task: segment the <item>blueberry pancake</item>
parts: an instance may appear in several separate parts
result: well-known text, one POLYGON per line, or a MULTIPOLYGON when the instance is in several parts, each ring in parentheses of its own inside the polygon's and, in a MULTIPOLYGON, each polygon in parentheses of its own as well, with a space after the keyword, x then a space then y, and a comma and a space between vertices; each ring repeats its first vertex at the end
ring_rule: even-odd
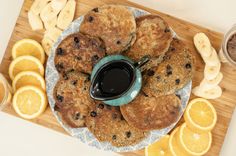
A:
POLYGON ((143 90, 147 95, 151 96, 158 96, 170 94, 174 93, 175 91, 184 87, 192 78, 194 70, 194 57, 191 52, 185 45, 181 40, 175 39, 172 42, 170 47, 167 53, 164 57, 164 58, 163 62, 158 65, 157 67, 153 67, 147 70, 143 73, 144 81, 144 85, 143 90))
POLYGON ((144 16, 139 17, 136 19, 137 27, 136 36, 136 40, 132 47, 130 49, 126 54, 129 57, 135 61, 139 60, 146 55, 151 57, 152 58, 150 63, 148 64, 156 62, 155 64, 159 63, 161 62, 163 57, 168 50, 169 47, 172 40, 172 34, 168 25, 162 18, 156 15, 146 15, 144 16))
POLYGON ((67 71, 67 73, 63 75, 57 83, 54 90, 54 95, 56 103, 55 110, 59 112, 64 122, 71 127, 75 128, 77 127, 81 127, 85 126, 85 119, 88 113, 88 109, 94 105, 94 101, 90 98, 89 93, 89 86, 90 84, 88 75, 71 70, 72 71, 67 71))
POLYGON ((121 112, 127 122, 131 125, 141 130, 146 131, 165 128, 169 126, 178 120, 181 106, 180 107, 181 102, 179 98, 175 95, 174 94, 163 96, 158 97, 154 97, 148 96, 141 92, 132 102, 126 105, 120 106, 121 112))
POLYGON ((106 47, 107 54, 113 54, 120 53, 127 49, 131 46, 135 39, 135 35, 136 27, 135 19, 132 13, 125 6, 117 5, 105 5, 98 8, 95 8, 87 13, 84 18, 83 22, 81 23, 80 30, 82 33, 89 34, 89 35, 101 38, 104 42, 106 47))
POLYGON ((88 128, 95 136, 99 141, 107 141, 111 143, 114 146, 120 147, 121 146, 126 146, 138 143, 139 142, 145 137, 145 133, 144 132, 133 127, 128 124, 124 119, 120 111, 119 107, 110 106, 100 103, 101 104, 97 104, 94 108, 90 110, 90 113, 86 119, 86 125, 88 128))
POLYGON ((85 126, 85 118, 87 117, 88 113, 88 106, 86 105, 81 101, 76 101, 74 104, 69 107, 61 107, 63 108, 59 109, 59 113, 64 123, 72 128, 86 127, 85 126))
POLYGON ((74 70, 87 73, 91 73, 93 67, 99 60, 100 59, 105 56, 105 48, 103 43, 100 39, 79 33, 75 33, 75 34, 70 35, 63 40, 57 48, 56 50, 55 61, 55 66, 58 72, 62 73, 67 71, 68 70, 74 69, 74 70))

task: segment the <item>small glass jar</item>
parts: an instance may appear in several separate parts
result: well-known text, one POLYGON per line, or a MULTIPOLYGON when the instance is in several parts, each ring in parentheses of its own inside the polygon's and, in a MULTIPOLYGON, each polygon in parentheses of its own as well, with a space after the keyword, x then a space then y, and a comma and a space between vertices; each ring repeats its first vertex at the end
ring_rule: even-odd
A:
MULTIPOLYGON (((236 60, 231 57, 228 51, 228 45, 227 45, 229 41, 234 34, 236 35, 236 24, 234 25, 233 25, 231 29, 224 35, 224 38, 222 43, 220 52, 219 53, 220 60, 225 63, 227 63, 225 62, 229 63, 235 67, 236 67, 236 60)), ((235 46, 236 48, 236 45, 235 46)))
POLYGON ((7 105, 8 104, 11 102, 12 95, 11 94, 11 87, 5 77, 0 73, 0 111, 4 109, 7 105))

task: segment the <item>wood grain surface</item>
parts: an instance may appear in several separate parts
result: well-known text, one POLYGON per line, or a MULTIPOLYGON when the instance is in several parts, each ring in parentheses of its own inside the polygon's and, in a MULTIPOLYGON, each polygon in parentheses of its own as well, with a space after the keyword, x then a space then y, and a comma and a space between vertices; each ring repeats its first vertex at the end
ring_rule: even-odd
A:
MULTIPOLYGON (((124 0, 79 0, 77 4, 76 17, 85 14, 89 10, 93 8, 101 5, 110 3, 121 4, 135 7, 143 9, 155 14, 159 15, 166 20, 173 29, 188 45, 196 57, 197 62, 196 67, 196 72, 193 79, 193 86, 197 86, 203 77, 204 62, 202 60, 200 56, 195 49, 193 44, 192 39, 195 34, 199 32, 203 32, 207 34, 211 41, 213 45, 218 51, 220 47, 223 34, 215 32, 210 30, 165 14, 124 0)), ((230 120, 236 104, 236 69, 227 64, 222 64, 221 72, 224 74, 224 78, 220 85, 223 90, 223 95, 219 98, 215 100, 210 100, 216 109, 218 116, 218 120, 216 126, 212 132, 213 134, 213 140, 212 147, 206 155, 211 156, 215 156, 219 155, 227 130, 230 120)), ((14 43, 19 40, 25 38, 31 38, 36 40, 40 42, 43 35, 42 31, 37 32, 33 32, 30 27, 28 23, 27 16, 27 12, 32 4, 33 0, 25 0, 25 1, 20 14, 18 18, 13 32, 0 67, 0 71, 9 79, 8 72, 8 68, 11 61, 11 50, 14 43)), ((38 118, 30 121, 31 122, 35 123, 60 132, 67 134, 64 130, 59 124, 49 108, 47 108, 46 112, 38 118)), ((144 156, 144 150, 134 151, 135 152, 120 153, 125 156, 144 156)), ((10 104, 8 107, 4 109, 4 112, 11 114, 18 117, 10 104)), ((191 99, 195 98, 192 94, 191 99)))

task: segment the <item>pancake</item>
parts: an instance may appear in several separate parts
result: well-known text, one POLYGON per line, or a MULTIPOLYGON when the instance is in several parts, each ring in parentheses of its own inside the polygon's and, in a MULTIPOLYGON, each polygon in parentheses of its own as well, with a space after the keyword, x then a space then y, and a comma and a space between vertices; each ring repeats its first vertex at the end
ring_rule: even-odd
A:
POLYGON ((135 19, 132 13, 125 6, 117 5, 105 5, 98 8, 95 8, 87 13, 84 18, 83 22, 81 24, 80 28, 80 32, 93 36, 101 38, 104 42, 106 47, 106 50, 107 54, 115 54, 120 53, 126 50, 131 46, 135 39, 135 35, 136 27, 135 19))
POLYGON ((157 67, 153 67, 147 70, 143 73, 144 81, 144 85, 143 90, 147 95, 152 96, 159 96, 163 95, 172 94, 176 92, 178 90, 182 88, 192 79, 195 67, 194 64, 194 57, 191 52, 186 46, 183 42, 175 38, 172 42, 170 47, 167 53, 164 58, 163 62, 158 65, 157 67))
POLYGON ((181 102, 179 98, 175 95, 173 94, 164 96, 156 97, 150 97, 146 95, 141 92, 132 102, 126 105, 121 106, 121 110, 122 114, 127 122, 131 125, 141 130, 146 131, 160 129, 165 128, 169 126, 178 120, 181 106, 180 107, 181 102))
POLYGON ((88 106, 86 105, 81 101, 76 101, 76 103, 75 103, 69 107, 63 107, 61 108, 59 113, 64 123, 72 128, 76 128, 85 127, 85 120, 88 114, 88 106))
POLYGON ((172 33, 170 30, 170 28, 166 22, 160 17, 156 15, 146 15, 144 16, 139 17, 136 19, 137 27, 136 36, 136 40, 132 47, 130 49, 126 54, 129 57, 135 61, 139 61, 142 57, 146 56, 150 56, 151 60, 146 66, 149 65, 149 66, 153 66, 161 62, 165 54, 168 50, 169 47, 172 40, 172 33))
POLYGON ((67 72, 65 76, 64 74, 57 83, 54 90, 54 98, 56 102, 55 105, 55 110, 58 111, 61 116, 63 121, 72 128, 83 127, 85 126, 85 119, 88 113, 89 107, 91 107, 96 104, 94 102, 90 97, 89 94, 89 89, 90 83, 88 79, 88 75, 76 72, 72 70, 72 71, 67 72))
POLYGON ((97 104, 97 106, 90 110, 90 114, 86 119, 86 125, 88 128, 95 136, 99 141, 105 141, 109 142, 114 146, 120 147, 121 146, 127 146, 135 144, 139 142, 145 137, 145 133, 142 131, 135 128, 131 126, 126 122, 121 114, 120 109, 119 107, 110 106, 100 103, 101 104, 97 104))
POLYGON ((93 67, 101 58, 105 56, 105 50, 103 42, 100 39, 81 34, 82 33, 76 33, 71 35, 70 35, 63 40, 59 45, 56 50, 56 53, 54 61, 55 61, 55 66, 58 72, 61 73, 65 72, 69 70, 74 69, 74 70, 86 73, 91 73, 93 67))

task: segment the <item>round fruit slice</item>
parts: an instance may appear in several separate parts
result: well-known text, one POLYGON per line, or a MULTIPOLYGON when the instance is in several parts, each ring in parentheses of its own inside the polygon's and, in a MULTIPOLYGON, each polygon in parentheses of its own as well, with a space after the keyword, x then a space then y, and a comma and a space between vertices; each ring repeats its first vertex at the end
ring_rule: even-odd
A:
POLYGON ((39 74, 35 72, 31 71, 24 71, 17 74, 12 83, 13 89, 14 92, 21 87, 29 85, 37 87, 43 90, 44 92, 45 90, 45 81, 43 77, 39 74))
POLYGON ((26 119, 33 119, 37 117, 43 113, 46 108, 47 104, 47 101, 45 93, 40 89, 36 87, 32 86, 24 86, 26 87, 22 87, 15 92, 13 99, 13 107, 17 114, 22 117, 26 119))
POLYGON ((219 84, 223 78, 223 75, 220 71, 219 73, 214 79, 210 80, 208 80, 204 78, 201 82, 200 84, 200 88, 202 88, 204 90, 209 90, 213 88, 219 84))
POLYGON ((158 141, 153 144, 148 146, 148 147, 145 148, 145 156, 169 156, 171 155, 168 147, 169 137, 169 135, 166 135, 164 136, 158 141))
POLYGON ((212 52, 210 40, 209 39, 206 35, 207 34, 201 33, 197 33, 194 37, 193 39, 194 43, 195 46, 198 51, 202 57, 203 58, 208 57, 210 56, 212 52))
POLYGON ((202 155, 206 154, 209 149, 210 149, 212 141, 212 136, 211 132, 199 133, 194 132, 186 126, 186 123, 184 123, 180 128, 178 133, 177 134, 177 139, 179 146, 183 149, 188 153, 191 155, 201 156, 202 155))
POLYGON ((12 55, 13 59, 15 59, 20 56, 23 56, 28 55, 33 56, 37 58, 41 61, 42 64, 44 64, 45 60, 45 55, 44 51, 42 47, 37 41, 30 39, 22 39, 15 43, 12 49, 12 55))
POLYGON ((217 119, 217 114, 215 109, 211 103, 207 100, 202 98, 196 98, 189 103, 184 114, 184 118, 189 128, 190 128, 194 131, 199 132, 207 132, 213 129, 216 123, 217 119))
POLYGON ((210 66, 206 64, 204 70, 204 78, 208 80, 211 80, 216 78, 220 71, 221 65, 221 63, 219 63, 215 66, 210 66))
POLYGON ((9 69, 9 75, 12 80, 13 80, 15 76, 19 73, 23 71, 34 71, 38 73, 43 76, 44 74, 44 68, 41 62, 36 58, 32 56, 19 56, 21 57, 17 57, 16 59, 11 62, 9 69))
POLYGON ((212 46, 211 49, 212 51, 210 56, 208 57, 204 57, 203 59, 205 63, 209 66, 217 66, 220 62, 218 55, 216 51, 212 46))
POLYGON ((44 49, 47 55, 49 56, 51 51, 51 47, 53 46, 54 42, 50 39, 48 37, 44 37, 41 42, 44 49))
POLYGON ((178 144, 177 139, 177 132, 179 131, 179 127, 178 127, 176 128, 175 128, 173 132, 171 134, 169 140, 169 149, 172 156, 189 156, 189 154, 184 151, 178 144))
POLYGON ((196 86, 196 87, 192 89, 192 93, 197 96, 207 99, 216 99, 220 97, 221 97, 222 93, 222 91, 221 87, 217 85, 217 86, 212 87, 211 89, 205 90, 205 88, 203 88, 200 86, 196 86))

